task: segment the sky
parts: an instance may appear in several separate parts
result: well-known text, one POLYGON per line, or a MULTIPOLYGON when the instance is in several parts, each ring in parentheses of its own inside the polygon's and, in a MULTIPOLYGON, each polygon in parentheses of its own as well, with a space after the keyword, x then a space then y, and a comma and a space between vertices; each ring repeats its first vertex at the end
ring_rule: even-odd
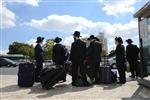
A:
POLYGON ((63 39, 62 44, 70 46, 73 41, 73 37, 72 36, 73 32, 77 30, 81 32, 82 38, 87 37, 93 34, 96 36, 101 32, 104 32, 107 39, 109 52, 110 51, 115 48, 114 39, 117 35, 118 36, 122 37, 126 46, 125 40, 130 38, 135 42, 133 43, 138 45, 138 23, 136 18, 133 18, 134 13, 136 12, 150 0, 0 0, 0 14, 1 18, 0 23, 1 34, 0 43, 0 49, 2 54, 8 51, 9 45, 15 41, 22 42, 30 44, 35 44, 36 38, 39 36, 45 37, 45 39, 52 39, 58 36, 63 39))

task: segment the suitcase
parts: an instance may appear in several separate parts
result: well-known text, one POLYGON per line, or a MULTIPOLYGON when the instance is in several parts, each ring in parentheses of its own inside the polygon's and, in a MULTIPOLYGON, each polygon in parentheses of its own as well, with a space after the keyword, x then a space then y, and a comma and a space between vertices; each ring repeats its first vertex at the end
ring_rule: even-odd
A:
POLYGON ((113 83, 112 82, 112 74, 111 67, 109 66, 107 61, 107 57, 105 57, 104 60, 104 65, 100 67, 99 72, 99 79, 100 83, 109 84, 113 83))
POLYGON ((136 70, 137 72, 137 76, 141 78, 147 77, 148 75, 146 70, 148 70, 144 67, 143 67, 141 62, 139 61, 137 61, 137 66, 136 70))
POLYGON ((40 77, 40 81, 42 85, 43 88, 45 89, 49 89, 57 83, 62 80, 62 76, 63 76, 65 72, 63 68, 63 67, 58 66, 57 68, 57 65, 54 69, 54 67, 48 68, 44 68, 41 72, 40 77))
POLYGON ((113 83, 112 82, 112 72, 110 67, 100 67, 100 74, 99 72, 100 83, 109 84, 113 83))
POLYGON ((34 64, 30 63, 23 63, 19 64, 18 79, 18 86, 23 87, 32 87, 34 83, 35 75, 34 68, 35 70, 34 66, 35 68, 34 64))

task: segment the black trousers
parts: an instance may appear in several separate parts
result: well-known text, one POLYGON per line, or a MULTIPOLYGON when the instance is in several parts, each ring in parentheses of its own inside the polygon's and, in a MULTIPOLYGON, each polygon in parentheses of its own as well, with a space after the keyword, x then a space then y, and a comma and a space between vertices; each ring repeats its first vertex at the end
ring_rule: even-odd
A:
POLYGON ((126 68, 125 63, 121 62, 117 62, 117 67, 119 74, 119 78, 120 82, 125 83, 126 81, 126 74, 125 71, 126 70, 125 66, 126 68))
POLYGON ((100 62, 93 62, 91 63, 92 75, 96 82, 99 82, 99 72, 100 62))
POLYGON ((43 62, 41 61, 36 61, 36 65, 35 74, 35 81, 39 81, 39 77, 40 73, 43 68, 43 62))
POLYGON ((128 60, 130 67, 132 77, 134 77, 138 75, 138 71, 137 70, 138 64, 137 60, 130 60, 129 62, 128 60))
POLYGON ((66 80, 67 72, 67 66, 66 68, 65 64, 55 63, 55 65, 59 65, 64 67, 62 68, 63 72, 61 77, 60 77, 62 81, 63 79, 65 81, 66 80))
POLYGON ((83 83, 86 83, 87 81, 86 72, 86 68, 83 63, 80 63, 72 62, 72 83, 76 83, 77 80, 79 75, 78 70, 80 70, 80 72, 83 83))

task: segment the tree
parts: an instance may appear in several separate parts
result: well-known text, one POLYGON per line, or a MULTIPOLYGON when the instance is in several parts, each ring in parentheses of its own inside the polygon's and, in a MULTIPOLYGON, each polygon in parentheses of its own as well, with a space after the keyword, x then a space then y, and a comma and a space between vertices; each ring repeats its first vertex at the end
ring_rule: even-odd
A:
POLYGON ((111 57, 115 55, 115 50, 111 50, 108 56, 111 57))
POLYGON ((31 60, 32 59, 34 58, 34 50, 33 46, 28 45, 28 44, 16 42, 13 42, 13 43, 9 45, 9 50, 8 54, 24 54, 22 55, 30 56, 31 60))
POLYGON ((45 43, 43 47, 44 49, 44 59, 48 60, 46 59, 52 59, 52 49, 54 45, 54 41, 52 39, 48 39, 47 41, 46 39, 46 45, 45 43))
MULTIPOLYGON (((26 43, 13 42, 13 43, 9 45, 9 50, 8 54, 22 54, 28 56, 30 56, 31 59, 34 59, 34 47, 32 45, 24 44, 26 43)), ((51 39, 49 39, 46 41, 46 45, 45 43, 43 47, 44 51, 44 58, 45 60, 53 58, 52 57, 52 50, 54 43, 55 42, 51 39)))

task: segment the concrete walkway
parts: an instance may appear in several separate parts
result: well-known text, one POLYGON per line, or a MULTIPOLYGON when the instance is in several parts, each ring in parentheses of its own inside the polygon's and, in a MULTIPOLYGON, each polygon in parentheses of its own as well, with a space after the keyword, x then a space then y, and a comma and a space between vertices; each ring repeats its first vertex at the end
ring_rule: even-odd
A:
POLYGON ((41 87, 41 85, 36 83, 33 87, 29 88, 19 88, 17 85, 17 68, 0 68, 0 83, 1 81, 0 88, 1 92, 0 93, 0 99, 3 100, 46 100, 89 100, 121 100, 119 99, 128 100, 143 100, 144 98, 148 98, 146 99, 150 100, 150 91, 149 89, 138 85, 136 81, 137 80, 132 80, 128 79, 128 81, 126 84, 122 85, 115 84, 105 85, 95 85, 91 87, 74 87, 70 84, 71 82, 71 78, 69 75, 67 78, 67 82, 59 84, 56 85, 54 89, 48 90, 43 90, 41 87))

